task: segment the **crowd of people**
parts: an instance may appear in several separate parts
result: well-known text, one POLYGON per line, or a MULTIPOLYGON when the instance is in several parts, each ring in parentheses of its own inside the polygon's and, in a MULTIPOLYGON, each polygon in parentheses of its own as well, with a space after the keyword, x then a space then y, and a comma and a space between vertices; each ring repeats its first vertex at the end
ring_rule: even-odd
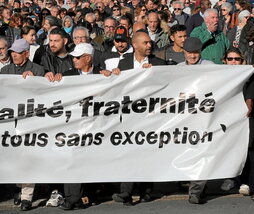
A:
MULTIPOLYGON (((96 74, 105 76, 120 75, 122 71, 135 68, 147 68, 158 65, 177 65, 181 66, 201 64, 222 64, 235 65, 254 64, 254 9, 248 0, 220 0, 213 5, 209 0, 174 0, 170 2, 165 0, 30 0, 0 0, 0 74, 18 74, 25 78, 29 76, 43 76, 51 82, 60 81, 63 76, 96 74)), ((244 94, 248 110, 247 115, 250 119, 250 143, 247 160, 241 176, 233 179, 226 179, 220 187, 226 191, 232 189, 238 182, 241 194, 248 195, 254 200, 254 167, 253 136, 254 122, 252 118, 253 94, 253 83, 252 78, 245 84, 244 94)), ((46 206, 57 206, 62 209, 67 210, 83 207, 81 199, 84 194, 83 184, 64 184, 63 194, 60 194, 61 186, 51 185, 52 193, 46 206)), ((19 184, 14 197, 14 204, 21 204, 21 211, 31 210, 35 184, 19 184)), ((206 181, 191 181, 189 189, 189 202, 197 204, 202 203, 206 181)), ((121 183, 120 192, 113 195, 113 200, 124 203, 126 205, 132 205, 132 198, 134 183, 121 183)), ((139 184, 140 192, 140 202, 147 202, 151 200, 152 183, 143 183, 139 184)), ((88 188, 91 204, 95 199, 94 193, 101 185, 90 185, 88 188)))

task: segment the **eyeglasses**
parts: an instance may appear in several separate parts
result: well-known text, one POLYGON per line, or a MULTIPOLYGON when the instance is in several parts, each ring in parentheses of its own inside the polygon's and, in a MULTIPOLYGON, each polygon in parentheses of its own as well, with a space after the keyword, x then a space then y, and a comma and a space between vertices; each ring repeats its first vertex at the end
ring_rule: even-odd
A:
POLYGON ((241 61, 243 59, 240 57, 227 57, 226 59, 229 61, 233 61, 233 60, 237 61, 241 61))
POLYGON ((42 13, 43 16, 45 16, 49 15, 49 13, 42 13))
POLYGON ((185 4, 190 4, 190 2, 185 2, 185 4))
POLYGON ((179 9, 179 11, 183 9, 180 8, 174 8, 174 11, 178 11, 179 9))
POLYGON ((226 9, 222 9, 222 11, 228 11, 226 9))
POLYGON ((119 11, 119 9, 113 9, 113 11, 119 11))
POLYGON ((106 26, 108 25, 104 26, 104 28, 111 29, 112 30, 116 28, 113 26, 106 26))
POLYGON ((147 10, 148 9, 143 9, 140 11, 146 12, 147 10))
POLYGON ((75 40, 82 39, 80 40, 85 40, 86 38, 86 36, 78 36, 74 37, 75 40))
POLYGON ((96 7, 97 9, 102 8, 101 6, 98 6, 96 7))

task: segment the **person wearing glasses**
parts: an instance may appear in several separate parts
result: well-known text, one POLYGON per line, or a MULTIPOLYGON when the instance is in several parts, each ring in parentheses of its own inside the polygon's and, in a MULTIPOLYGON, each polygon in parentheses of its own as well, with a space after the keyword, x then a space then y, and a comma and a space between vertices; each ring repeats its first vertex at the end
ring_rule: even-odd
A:
POLYGON ((114 18, 110 17, 109 17, 104 20, 104 31, 103 35, 100 35, 94 38, 91 43, 94 47, 96 49, 102 52, 103 52, 112 48, 114 44, 113 42, 114 38, 114 34, 116 26, 116 21, 114 18))
POLYGON ((231 3, 226 2, 221 5, 221 15, 223 15, 219 17, 219 29, 225 34, 223 35, 227 35, 228 31, 232 28, 230 28, 231 18, 232 17, 231 12, 233 7, 231 3))
MULTIPOLYGON (((70 70, 63 72, 61 78, 64 76, 84 75, 88 75, 97 73, 93 64, 94 49, 91 44, 85 43, 81 43, 75 46, 74 50, 68 55, 72 56, 74 68, 70 70)), ((57 207, 61 208, 59 209, 65 210, 80 209, 85 208, 81 199, 83 195, 84 187, 83 189, 83 184, 79 183, 65 183, 64 186, 65 201, 57 207)))
POLYGON ((178 24, 182 25, 186 25, 187 22, 189 18, 189 15, 184 12, 183 11, 184 7, 183 3, 179 1, 176 1, 172 3, 173 10, 173 14, 172 15, 173 19, 177 20, 178 24))
POLYGON ((108 17, 109 17, 110 14, 107 14, 106 10, 105 12, 105 6, 102 2, 98 2, 96 5, 96 9, 98 9, 100 13, 100 17, 102 21, 106 19, 108 17))
POLYGON ((121 6, 116 4, 114 6, 113 4, 112 11, 112 17, 118 21, 120 20, 121 16, 121 6))

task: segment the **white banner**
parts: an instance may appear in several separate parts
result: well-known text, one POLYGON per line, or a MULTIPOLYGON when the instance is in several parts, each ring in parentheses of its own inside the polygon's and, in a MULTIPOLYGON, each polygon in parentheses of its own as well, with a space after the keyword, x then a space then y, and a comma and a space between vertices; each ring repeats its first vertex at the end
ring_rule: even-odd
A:
POLYGON ((1 89, 0 94, 0 183, 96 182, 145 181, 169 181, 214 179, 232 177, 240 173, 245 162, 248 144, 248 120, 245 115, 247 111, 242 94, 242 87, 252 73, 252 66, 196 65, 198 66, 160 66, 145 70, 131 70, 124 72, 119 76, 112 76, 107 78, 101 75, 93 75, 66 77, 60 82, 51 83, 42 77, 31 77, 23 80, 21 76, 1 75, 0 80, 1 89))

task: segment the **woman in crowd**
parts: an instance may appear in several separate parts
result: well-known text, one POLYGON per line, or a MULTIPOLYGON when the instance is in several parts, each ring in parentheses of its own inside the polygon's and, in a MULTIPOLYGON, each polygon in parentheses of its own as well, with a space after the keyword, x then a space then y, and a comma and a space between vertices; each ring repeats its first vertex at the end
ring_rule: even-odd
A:
POLYGON ((243 53, 245 49, 246 38, 246 34, 245 27, 250 16, 250 12, 247 10, 243 10, 238 16, 238 25, 230 30, 227 35, 227 37, 230 42, 231 46, 238 48, 240 48, 243 53))
POLYGON ((221 15, 223 15, 219 17, 219 25, 220 31, 222 31, 225 36, 230 29, 231 17, 232 16, 231 13, 233 7, 231 3, 226 2, 221 5, 221 15))
MULTIPOLYGON (((246 60, 245 60, 243 55, 239 49, 237 48, 232 47, 226 52, 223 59, 223 63, 229 65, 244 65, 246 64, 246 60)), ((235 179, 225 179, 221 186, 221 189, 225 191, 228 191, 234 188, 236 183, 238 183, 239 182, 237 178, 233 178, 235 179)), ((249 195, 249 187, 246 183, 249 183, 245 180, 247 179, 241 179, 241 181, 240 183, 245 183, 240 186, 239 193, 245 195, 249 195)), ((243 174, 245 173, 243 173, 241 177, 245 177, 243 174)))
POLYGON ((61 8, 59 14, 60 19, 63 19, 67 14, 67 9, 63 8, 61 8))
POLYGON ((26 26, 21 29, 21 37, 27 41, 30 45, 30 55, 29 57, 30 61, 33 61, 34 56, 35 52, 39 47, 40 46, 36 44, 36 31, 34 27, 30 26, 26 26))
POLYGON ((8 42, 8 45, 11 46, 16 39, 20 39, 21 38, 20 34, 21 30, 23 17, 19 14, 16 14, 12 15, 9 25, 9 26, 6 32, 6 38, 8 42))
POLYGON ((74 25, 73 21, 71 17, 67 15, 67 16, 64 17, 62 26, 64 30, 67 34, 71 35, 73 31, 74 25))
POLYGON ((92 12, 95 14, 96 19, 95 23, 96 21, 96 23, 99 27, 103 27, 103 21, 101 21, 101 18, 100 13, 98 9, 96 9, 92 12))
POLYGON ((147 11, 147 7, 146 9, 145 5, 141 4, 139 4, 135 10, 134 15, 135 16, 134 19, 135 22, 145 22, 145 18, 147 11))
POLYGON ((245 60, 243 55, 240 50, 240 49, 232 47, 232 48, 229 49, 225 54, 223 60, 224 64, 231 65, 244 65, 246 64, 246 60, 245 60))
POLYGON ((244 0, 236 0, 235 2, 236 12, 233 13, 232 17, 231 26, 229 27, 233 28, 237 26, 238 24, 238 15, 239 15, 241 11, 246 10, 251 11, 251 6, 249 2, 250 1, 244 0))

